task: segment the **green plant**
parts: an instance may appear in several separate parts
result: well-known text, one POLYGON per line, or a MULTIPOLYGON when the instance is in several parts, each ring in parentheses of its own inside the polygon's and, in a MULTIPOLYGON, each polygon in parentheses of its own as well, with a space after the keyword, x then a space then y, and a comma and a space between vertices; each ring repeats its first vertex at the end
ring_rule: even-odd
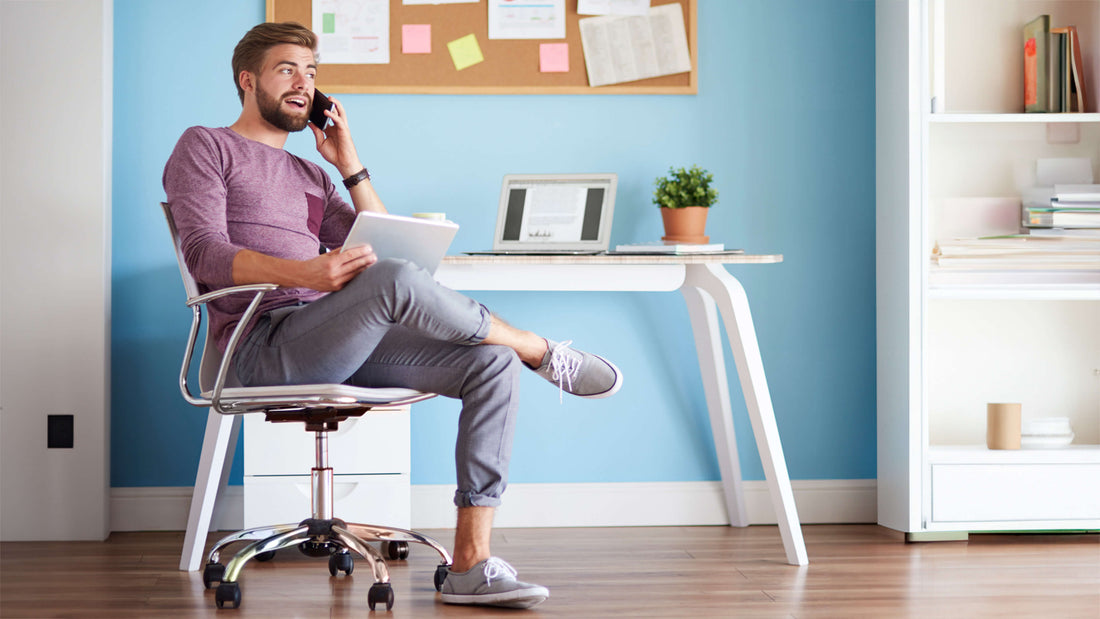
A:
POLYGON ((711 207, 717 201, 718 191, 709 185, 713 180, 713 174, 693 164, 689 169, 681 168, 677 169, 670 167, 668 175, 656 178, 653 203, 660 207, 667 208, 681 208, 691 206, 711 207))

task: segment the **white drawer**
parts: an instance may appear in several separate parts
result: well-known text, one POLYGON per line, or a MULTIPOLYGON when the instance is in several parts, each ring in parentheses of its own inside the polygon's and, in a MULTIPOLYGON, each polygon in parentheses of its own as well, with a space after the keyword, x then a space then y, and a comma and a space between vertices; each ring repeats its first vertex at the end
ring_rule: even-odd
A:
MULTIPOLYGON (((397 409, 376 409, 340 423, 337 431, 329 433, 329 465, 337 475, 351 474, 410 473, 411 466, 409 406, 397 409)), ((281 423, 266 422, 261 414, 244 415, 243 425, 244 475, 308 475, 315 462, 315 434, 305 430, 304 424, 295 422, 281 423)))
POLYGON ((1088 463, 1060 464, 944 464, 931 466, 932 518, 934 522, 1063 521, 1100 519, 1100 464, 1088 463))
MULTIPOLYGON (((409 529, 411 522, 410 478, 408 474, 386 475, 334 475, 334 516, 349 523, 374 524, 409 529)), ((311 516, 311 495, 310 476, 244 477, 244 528, 276 524, 297 523, 311 516)))

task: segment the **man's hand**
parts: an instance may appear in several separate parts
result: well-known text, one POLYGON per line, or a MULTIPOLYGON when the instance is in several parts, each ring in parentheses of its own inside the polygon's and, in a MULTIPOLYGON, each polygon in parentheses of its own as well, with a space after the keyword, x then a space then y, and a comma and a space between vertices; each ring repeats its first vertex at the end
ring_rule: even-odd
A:
POLYGON ((330 101, 336 109, 325 110, 325 114, 330 120, 328 128, 323 131, 313 123, 308 124, 315 137, 317 150, 325 160, 334 165, 344 178, 356 173, 363 168, 357 153, 346 118, 344 107, 337 99, 330 97, 330 101))
POLYGON ((300 261, 277 258, 249 250, 240 250, 233 260, 233 278, 237 285, 256 283, 274 283, 284 287, 301 287, 326 292, 331 292, 342 289, 350 280, 377 261, 377 257, 370 246, 361 246, 344 251, 338 250, 329 252, 305 261, 300 261))
POLYGON ((301 263, 300 281, 299 286, 325 292, 332 292, 342 289, 348 282, 365 269, 377 262, 377 257, 369 245, 348 249, 347 251, 339 250, 332 251, 301 263))

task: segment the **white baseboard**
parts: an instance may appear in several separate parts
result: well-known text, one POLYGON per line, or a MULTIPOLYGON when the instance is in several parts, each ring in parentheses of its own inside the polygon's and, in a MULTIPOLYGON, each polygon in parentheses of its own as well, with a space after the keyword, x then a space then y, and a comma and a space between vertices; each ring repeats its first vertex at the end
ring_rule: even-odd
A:
MULTIPOLYGON (((540 527, 668 526, 729 525, 720 482, 646 482, 625 483, 511 484, 496 515, 495 526, 503 528, 540 527)), ((875 523, 877 518, 876 479, 863 480, 794 480, 792 486, 797 511, 802 524, 835 523, 875 523)), ((111 527, 112 531, 185 530, 192 488, 186 487, 157 487, 153 488, 111 488, 111 527)), ((454 527, 453 485, 412 485, 411 490, 413 529, 448 528, 454 527)), ((773 524, 777 522, 766 483, 762 481, 748 481, 744 483, 746 509, 750 524, 773 524)), ((214 528, 221 530, 240 529, 243 521, 241 486, 230 486, 219 500, 214 513, 214 528)))

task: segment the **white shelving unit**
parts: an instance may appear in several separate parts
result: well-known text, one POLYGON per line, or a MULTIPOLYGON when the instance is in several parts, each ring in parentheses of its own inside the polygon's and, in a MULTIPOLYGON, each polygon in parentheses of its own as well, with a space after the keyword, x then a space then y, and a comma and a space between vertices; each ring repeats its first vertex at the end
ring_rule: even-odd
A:
POLYGON ((1096 107, 1100 84, 1100 0, 877 0, 876 5, 877 171, 878 420, 879 524, 912 534, 999 530, 1100 529, 1100 285, 1100 271, 965 271, 935 268, 929 260, 933 244, 962 225, 981 221, 964 210, 983 200, 1015 199, 1035 183, 1035 159, 1054 157, 1089 157, 1100 179, 1100 116, 1096 107), (1085 114, 1022 114, 1022 26, 1039 14, 1050 14, 1052 26, 1075 25, 1080 33, 1091 102, 1085 114), (1025 419, 1069 416, 1077 437, 1066 449, 994 451, 985 448, 985 402, 1022 402, 1025 419))

